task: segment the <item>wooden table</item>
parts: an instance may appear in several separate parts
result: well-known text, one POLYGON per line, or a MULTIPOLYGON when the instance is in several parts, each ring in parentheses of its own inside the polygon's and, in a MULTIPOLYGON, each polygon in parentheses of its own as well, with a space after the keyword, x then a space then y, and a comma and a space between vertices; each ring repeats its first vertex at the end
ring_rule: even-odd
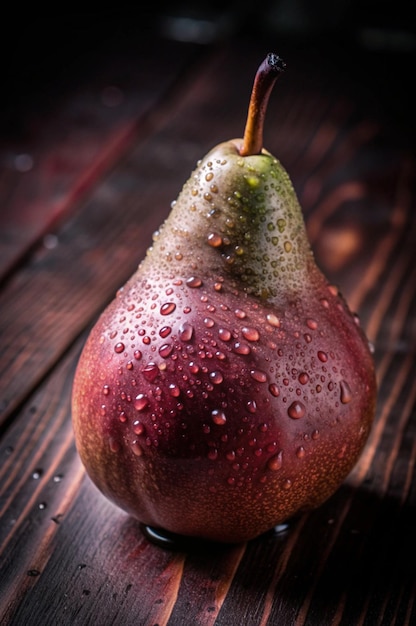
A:
POLYGON ((374 50, 331 39, 298 41, 272 36, 236 32, 203 45, 155 35, 135 37, 132 27, 125 36, 97 39, 95 48, 82 39, 75 55, 65 48, 43 60, 42 73, 29 52, 22 79, 33 78, 27 88, 11 80, 1 123, 0 154, 0 621, 1 625, 215 625, 320 625, 402 626, 416 623, 415 339, 416 299, 415 130, 408 83, 414 72, 414 55, 401 51, 374 50), (274 90, 266 120, 266 145, 287 167, 299 195, 317 261, 332 282, 338 284, 373 343, 379 390, 377 415, 369 441, 357 466, 336 494, 319 509, 294 519, 284 533, 270 533, 247 544, 202 551, 167 551, 145 540, 136 522, 105 500, 86 475, 75 450, 71 421, 70 396, 74 370, 82 346, 96 317, 136 267, 197 160, 218 142, 242 134, 254 71, 269 49, 282 54, 289 68, 274 90))

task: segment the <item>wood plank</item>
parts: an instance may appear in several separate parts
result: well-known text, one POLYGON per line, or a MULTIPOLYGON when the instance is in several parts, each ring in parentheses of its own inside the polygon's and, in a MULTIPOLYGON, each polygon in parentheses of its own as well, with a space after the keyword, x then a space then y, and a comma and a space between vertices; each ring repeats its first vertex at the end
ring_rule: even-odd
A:
MULTIPOLYGON (((57 233, 53 246, 41 245, 35 249, 22 270, 12 277, 0 294, 0 333, 4 338, 0 390, 1 399, 0 422, 8 416, 83 328, 114 294, 134 270, 150 244, 152 233, 163 220, 168 210, 171 199, 177 195, 183 162, 163 146, 160 139, 150 144, 143 138, 136 142, 133 154, 119 170, 115 170, 79 210, 57 233), (167 169, 163 172, 164 186, 160 186, 159 173, 162 166, 167 169), (30 320, 25 316, 28 306, 34 315, 30 320), (170 157, 173 163, 165 164, 162 160, 170 157), (140 160, 137 167, 137 152, 140 160), (29 334, 28 321, 31 326, 29 334)), ((172 116, 173 101, 166 102, 153 115, 161 125, 172 116)), ((187 88, 184 80, 183 99, 187 88)))
POLYGON ((30 91, 24 95, 28 104, 18 120, 20 131, 17 136, 4 136, 0 142, 0 282, 34 246, 43 240, 44 245, 53 246, 56 242, 54 231, 65 218, 76 210, 79 203, 89 195, 102 178, 129 149, 153 130, 160 109, 166 110, 176 82, 199 55, 197 46, 168 42, 162 47, 147 37, 140 37, 133 49, 109 50, 105 56, 92 57, 80 64, 80 59, 66 70, 66 82, 50 85, 48 94, 32 110, 31 99, 36 100, 30 91))

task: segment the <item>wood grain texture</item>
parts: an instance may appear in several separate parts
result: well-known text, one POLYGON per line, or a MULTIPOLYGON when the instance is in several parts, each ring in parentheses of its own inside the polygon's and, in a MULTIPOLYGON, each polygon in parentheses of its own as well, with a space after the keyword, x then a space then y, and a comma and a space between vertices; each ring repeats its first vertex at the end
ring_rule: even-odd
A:
MULTIPOLYGON (((153 131, 163 116, 164 107, 174 93, 174 87, 180 75, 185 83, 185 73, 198 53, 194 46, 180 47, 172 43, 163 49, 153 45, 145 37, 133 54, 121 53, 104 56, 98 71, 85 75, 84 65, 79 63, 68 69, 59 97, 41 106, 36 115, 23 120, 18 138, 8 139, 0 143, 0 208, 2 229, 0 239, 0 280, 4 279, 18 262, 41 242, 48 247, 55 245, 54 232, 65 219, 73 214, 80 203, 134 144, 153 131), (127 63, 131 71, 124 71, 127 63), (146 54, 146 63, 141 62, 146 54)), ((32 104, 28 94, 28 110, 32 104)))
MULTIPOLYGON (((196 162, 215 143, 242 133, 252 76, 264 52, 265 41, 235 39, 207 48, 196 59, 185 46, 170 56, 160 83, 141 66, 147 94, 129 92, 137 73, 133 67, 123 69, 130 110, 121 108, 103 121, 86 125, 91 143, 92 164, 83 149, 79 161, 75 147, 83 113, 90 119, 87 99, 76 92, 61 105, 62 114, 32 136, 34 154, 38 149, 43 165, 24 174, 4 172, 0 179, 0 196, 8 210, 0 213, 4 279, 0 291, 0 624, 56 625, 225 626, 240 624, 247 626, 409 626, 416 621, 415 527, 416 397, 415 383, 416 299, 415 141, 403 135, 402 122, 380 104, 381 83, 374 79, 373 91, 356 76, 334 70, 335 61, 316 50, 296 50, 285 44, 290 69, 272 97, 266 123, 266 145, 288 168, 304 209, 307 227, 318 263, 357 312, 374 348, 379 397, 376 421, 361 459, 342 487, 319 509, 291 520, 288 527, 246 544, 181 552, 164 550, 146 541, 136 522, 105 500, 86 476, 74 446, 69 399, 76 362, 92 322, 143 257, 152 237, 196 162), (48 166, 58 145, 69 152, 69 174, 48 166), (117 133, 125 123, 136 128, 126 143, 117 143, 117 133), (136 134, 138 122, 148 108, 154 117, 145 132, 136 134), (178 80, 171 98, 160 101, 175 68, 178 80), (65 207, 55 222, 56 190, 65 198, 65 207), (7 234, 12 219, 18 233, 15 239, 7 234), (53 240, 41 241, 53 222, 53 240), (103 167, 94 165, 104 156, 110 154, 103 167), (181 73, 192 57, 191 71, 181 73)), ((104 62, 101 84, 110 84, 111 73, 104 62)), ((172 44, 160 43, 159 55, 170 55, 172 44)), ((87 82, 95 90, 98 80, 96 70, 87 82)))

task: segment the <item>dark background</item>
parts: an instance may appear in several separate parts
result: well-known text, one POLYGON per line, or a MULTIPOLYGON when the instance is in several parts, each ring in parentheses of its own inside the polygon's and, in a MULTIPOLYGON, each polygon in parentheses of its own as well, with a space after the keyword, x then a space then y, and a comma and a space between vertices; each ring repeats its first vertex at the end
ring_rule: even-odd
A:
POLYGON ((209 2, 209 9, 190 2, 151 3, 158 9, 141 4, 140 8, 118 8, 83 11, 59 7, 48 11, 11 9, 1 28, 2 87, 0 131, 2 135, 15 134, 24 123, 25 110, 47 107, 48 97, 71 88, 75 81, 82 81, 83 74, 99 57, 123 54, 134 63, 137 41, 148 39, 150 55, 157 40, 168 38, 197 42, 202 46, 214 45, 225 38, 237 37, 264 40, 265 44, 273 43, 276 52, 296 49, 307 56, 309 50, 319 48, 333 63, 335 71, 345 72, 364 85, 389 108, 389 118, 406 127, 413 136, 415 128, 413 111, 416 103, 412 93, 415 72, 416 44, 415 24, 411 3, 403 0, 390 1, 364 0, 319 0, 312 2, 305 0, 277 0, 269 2, 251 3, 249 7, 240 2, 209 2))

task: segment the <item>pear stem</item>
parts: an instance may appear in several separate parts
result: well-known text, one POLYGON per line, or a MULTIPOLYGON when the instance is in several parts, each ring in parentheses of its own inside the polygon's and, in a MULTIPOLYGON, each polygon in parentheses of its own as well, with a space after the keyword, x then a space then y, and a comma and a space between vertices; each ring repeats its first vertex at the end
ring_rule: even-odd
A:
POLYGON ((286 67, 286 63, 277 55, 273 53, 269 53, 266 58, 259 67, 256 74, 252 90, 242 145, 239 151, 241 156, 246 156, 260 154, 263 147, 263 135, 264 121, 268 102, 272 89, 277 78, 282 74, 286 67))

